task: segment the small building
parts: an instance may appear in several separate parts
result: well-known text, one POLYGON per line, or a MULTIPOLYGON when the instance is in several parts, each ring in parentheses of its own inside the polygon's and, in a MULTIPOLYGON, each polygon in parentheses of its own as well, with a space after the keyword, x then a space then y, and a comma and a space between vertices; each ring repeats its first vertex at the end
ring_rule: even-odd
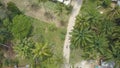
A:
POLYGON ((71 0, 58 0, 56 1, 62 2, 66 5, 70 4, 71 0))

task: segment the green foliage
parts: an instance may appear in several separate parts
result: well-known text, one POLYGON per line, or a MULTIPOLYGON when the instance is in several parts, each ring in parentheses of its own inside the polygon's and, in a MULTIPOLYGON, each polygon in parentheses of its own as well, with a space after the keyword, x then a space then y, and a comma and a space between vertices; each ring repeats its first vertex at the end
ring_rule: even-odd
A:
POLYGON ((2 51, 1 50, 0 48, 0 67, 2 68, 3 64, 3 62, 4 56, 2 51))
MULTIPOLYGON (((15 54, 22 64, 20 62, 20 66, 29 63, 31 64, 32 63, 37 65, 41 64, 42 66, 54 68, 58 68, 61 66, 57 66, 62 63, 62 53, 61 55, 60 53, 61 57, 57 57, 60 56, 58 54, 58 52, 61 53, 63 43, 65 36, 66 31, 65 28, 56 27, 56 25, 54 24, 49 24, 42 21, 37 20, 32 18, 30 18, 24 15, 21 15, 21 12, 14 3, 11 2, 10 1, 4 11, 6 13, 2 13, 2 11, 0 14, 2 17, 0 20, 0 42, 3 43, 1 42, 5 41, 4 44, 9 44, 10 41, 10 44, 13 44, 13 47, 15 54), (52 50, 54 50, 54 54, 55 54, 59 56, 53 57, 52 58, 53 54, 49 56, 48 56, 44 54, 43 53, 39 55, 39 50, 43 48, 36 48, 39 47, 44 47, 45 45, 45 49, 50 50, 51 50, 51 46, 50 48, 49 45, 50 44, 43 44, 47 41, 51 43, 53 47, 52 50), (50 60, 51 62, 53 58, 54 59, 53 62, 57 64, 49 64, 50 60), (32 27, 32 24, 34 28, 33 31, 31 31, 32 27), (42 60, 41 62, 41 57, 43 57, 44 63, 42 60), (28 38, 32 38, 33 41, 29 40, 28 38), (2 14, 6 14, 4 18, 3 17, 2 14), (32 33, 31 37, 29 36, 31 32, 33 32, 32 33), (32 52, 33 50, 38 52, 32 52), (33 56, 35 56, 34 58, 33 60, 33 56), (36 54, 37 56, 33 55, 36 54), (38 42, 40 43, 35 43, 38 42), (36 45, 37 44, 39 45, 36 45), (23 58, 25 59, 22 59, 23 58)), ((16 60, 14 64, 14 58, 13 60, 9 57, 11 59, 5 59, 4 62, 4 66, 12 66, 16 64, 17 64, 17 62, 16 60)), ((42 50, 48 53, 52 51, 50 51, 42 50)), ((49 5, 53 5, 53 3, 54 2, 50 2, 51 4, 49 5)), ((69 10, 70 9, 66 7, 66 9, 67 9, 69 10)), ((52 8, 55 9, 56 6, 52 8)), ((57 5, 55 2, 54 4, 57 5)), ((54 12, 52 11, 51 11, 49 12, 54 12)), ((42 1, 41 3, 43 4, 42 1)), ((1 44, 0 47, 2 46, 1 44)), ((5 49, 4 47, 3 50, 5 49)), ((1 9, 1 5, 0 7, 1 9)))
POLYGON ((50 25, 49 28, 50 31, 56 31, 57 29, 56 25, 54 24, 48 24, 50 25))
POLYGON ((58 2, 55 13, 59 16, 63 15, 64 14, 69 15, 70 14, 72 10, 72 6, 68 5, 70 6, 67 6, 62 3, 60 3, 58 2))
POLYGON ((41 65, 46 59, 47 61, 49 57, 50 58, 52 56, 52 52, 51 47, 47 44, 35 43, 32 41, 30 40, 32 39, 28 39, 26 38, 22 40, 21 40, 17 43, 16 44, 14 47, 14 51, 15 51, 18 58, 20 58, 29 60, 30 64, 33 64, 33 67, 35 65, 36 67, 36 64, 40 64, 41 65))
POLYGON ((113 61, 117 64, 115 65, 120 67, 119 64, 120 66, 120 60, 119 62, 120 58, 120 50, 119 52, 120 48, 120 27, 119 26, 115 26, 113 29, 113 32, 108 36, 109 44, 109 53, 108 51, 109 55, 108 53, 109 56, 107 56, 107 60, 112 61, 113 61))
POLYGON ((104 0, 102 4, 101 5, 105 8, 110 7, 111 4, 111 0, 104 0))
POLYGON ((11 29, 11 24, 12 24, 8 18, 7 18, 3 20, 3 25, 7 30, 9 33, 11 29))
POLYGON ((38 0, 38 2, 45 2, 49 0, 47 0, 38 0))
POLYGON ((100 27, 99 29, 100 33, 107 35, 110 35, 113 31, 115 25, 116 24, 108 20, 103 20, 105 21, 101 22, 100 27))
POLYGON ((30 18, 24 15, 17 15, 13 18, 12 23, 13 21, 11 31, 13 36, 14 36, 15 39, 22 39, 29 36, 30 33, 32 28, 32 22, 30 18))
POLYGON ((4 58, 4 66, 13 66, 18 64, 19 62, 16 58, 15 60, 6 58, 5 60, 4 58))
POLYGON ((86 23, 86 18, 83 17, 82 19, 82 16, 78 16, 76 22, 76 24, 72 33, 71 32, 72 38, 71 39, 72 45, 71 43, 72 47, 79 48, 77 47, 83 48, 87 46, 88 44, 92 43, 92 33, 89 29, 88 27, 89 25, 87 21, 86 23))
POLYGON ((98 3, 97 2, 98 0, 97 1, 93 0, 86 0, 86 2, 84 2, 81 12, 81 16, 77 16, 76 24, 75 24, 73 32, 70 34, 72 34, 71 41, 72 46, 77 49, 80 46, 84 45, 87 45, 83 47, 81 47, 78 49, 82 52, 79 53, 81 53, 83 58, 86 59, 90 60, 92 59, 99 60, 99 63, 101 59, 103 60, 107 60, 115 62, 117 67, 119 68, 120 62, 119 63, 120 54, 119 56, 120 52, 120 45, 119 47, 120 43, 120 33, 119 22, 118 24, 119 20, 118 20, 120 17, 120 9, 117 5, 115 8, 111 8, 109 7, 111 2, 110 0, 105 0, 103 1, 101 0, 101 4, 104 5, 105 8, 104 8, 106 12, 105 12, 102 14, 99 13, 99 9, 95 9, 98 7, 98 3), (91 42, 85 42, 88 41, 88 40, 84 38, 88 38, 91 42), (79 46, 75 46, 77 45, 75 44, 79 45, 79 46), (89 5, 88 6, 88 7, 85 6, 89 5), (94 2, 95 4, 92 3, 94 2), (86 29, 86 33, 85 31, 86 29))
POLYGON ((0 42, 3 43, 7 40, 9 39, 9 33, 6 28, 2 27, 0 27, 0 42))
POLYGON ((2 6, 3 5, 1 1, 0 2, 0 6, 2 6))
POLYGON ((14 47, 14 51, 16 52, 17 56, 22 58, 23 59, 27 59, 25 58, 29 59, 33 57, 32 50, 34 47, 34 43, 29 39, 26 38, 21 40, 17 43, 16 44, 14 47))
POLYGON ((18 14, 18 15, 22 13, 21 12, 13 2, 8 2, 7 5, 7 9, 12 12, 13 17, 14 16, 18 14))
POLYGON ((7 16, 6 12, 5 14, 5 9, 1 8, 0 9, 0 20, 2 20, 6 18, 7 16))
POLYGON ((83 55, 85 57, 86 55, 86 59, 98 59, 105 56, 106 53, 104 52, 107 52, 108 46, 108 42, 106 38, 104 37, 106 36, 101 35, 99 36, 95 36, 93 39, 93 43, 89 46, 85 46, 87 47, 83 50, 85 51, 83 55))
POLYGON ((39 58, 37 59, 43 60, 47 59, 48 56, 49 58, 52 54, 51 50, 47 43, 43 45, 43 44, 36 43, 35 46, 35 47, 32 51, 34 55, 33 59, 34 57, 34 59, 39 58))
POLYGON ((80 30, 76 29, 74 29, 72 35, 72 40, 71 41, 73 46, 77 48, 78 47, 83 48, 87 46, 89 42, 90 44, 92 41, 91 42, 92 38, 91 31, 90 31, 87 29, 80 30))
POLYGON ((120 18, 120 7, 118 6, 117 6, 113 8, 109 8, 109 10, 107 10, 106 17, 108 19, 112 21, 113 21, 118 18, 120 18))

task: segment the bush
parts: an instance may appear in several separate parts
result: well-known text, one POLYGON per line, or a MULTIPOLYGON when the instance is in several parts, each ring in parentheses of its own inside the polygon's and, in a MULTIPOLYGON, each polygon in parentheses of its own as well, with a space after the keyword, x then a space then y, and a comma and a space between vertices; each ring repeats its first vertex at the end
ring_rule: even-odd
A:
POLYGON ((10 59, 6 58, 4 61, 4 66, 11 66, 18 65, 19 61, 16 59, 12 60, 14 59, 10 59))
POLYGON ((16 8, 18 7, 12 2, 8 2, 10 3, 7 3, 7 7, 8 11, 10 11, 11 12, 9 16, 11 17, 9 18, 12 18, 17 15, 22 14, 22 12, 18 9, 20 8, 16 8))
POLYGON ((12 25, 12 29, 11 30, 12 34, 14 37, 14 38, 18 39, 22 39, 29 36, 32 29, 32 20, 28 17, 24 15, 18 15, 14 17, 12 21, 13 21, 12 25))
POLYGON ((102 4, 103 7, 106 8, 110 6, 111 2, 111 0, 104 0, 102 4))
POLYGON ((60 32, 60 36, 61 40, 65 40, 66 30, 60 32))
POLYGON ((70 14, 72 12, 73 6, 69 5, 70 6, 66 6, 67 14, 70 14))
POLYGON ((50 24, 49 29, 51 31, 56 31, 57 29, 58 28, 54 25, 56 24, 50 24))

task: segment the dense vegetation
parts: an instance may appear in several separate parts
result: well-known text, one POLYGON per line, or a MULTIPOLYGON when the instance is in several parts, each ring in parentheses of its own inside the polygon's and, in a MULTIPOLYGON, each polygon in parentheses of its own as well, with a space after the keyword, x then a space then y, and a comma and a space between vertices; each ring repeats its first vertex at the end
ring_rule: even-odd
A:
POLYGON ((99 62, 96 64, 100 65, 101 60, 106 61, 108 61, 115 62, 116 66, 115 68, 119 68, 120 62, 120 7, 118 5, 112 6, 111 5, 111 0, 84 0, 82 8, 80 13, 77 17, 76 24, 75 24, 73 32, 70 34, 72 35, 71 42, 71 48, 74 52, 74 50, 79 49, 79 52, 78 52, 82 57, 83 59, 88 60, 96 60, 99 62))
MULTIPOLYGON (((59 68, 62 63, 62 47, 66 31, 65 28, 55 27, 57 26, 53 23, 49 23, 51 24, 35 19, 28 16, 24 15, 24 12, 23 12, 17 7, 15 3, 11 2, 9 2, 6 4, 4 4, 1 0, 0 2, 0 68, 6 68, 10 67, 12 68, 15 66, 21 67, 22 66, 28 65, 34 68, 54 68, 59 68)), ((64 10, 64 9, 68 9, 69 11, 69 8, 61 3, 56 3, 58 4, 60 9, 54 12, 57 14, 57 13, 62 14, 64 14, 63 12, 61 13, 60 12, 64 10), (65 6, 64 7, 64 8, 61 7, 65 6)), ((42 3, 49 1, 47 0, 39 0, 39 2, 44 2, 42 3)), ((69 12, 65 12, 66 14, 69 12)))

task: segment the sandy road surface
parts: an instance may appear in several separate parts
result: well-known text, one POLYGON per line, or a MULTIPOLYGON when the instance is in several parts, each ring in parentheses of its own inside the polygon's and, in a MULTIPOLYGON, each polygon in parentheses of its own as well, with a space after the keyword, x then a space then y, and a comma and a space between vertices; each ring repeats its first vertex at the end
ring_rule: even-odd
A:
POLYGON ((76 17, 79 13, 82 3, 82 0, 75 0, 75 1, 71 15, 69 19, 69 21, 67 29, 67 33, 65 39, 63 50, 63 55, 65 64, 65 68, 70 68, 69 65, 70 49, 70 36, 71 38, 70 32, 72 31, 73 27, 75 24, 76 17))

